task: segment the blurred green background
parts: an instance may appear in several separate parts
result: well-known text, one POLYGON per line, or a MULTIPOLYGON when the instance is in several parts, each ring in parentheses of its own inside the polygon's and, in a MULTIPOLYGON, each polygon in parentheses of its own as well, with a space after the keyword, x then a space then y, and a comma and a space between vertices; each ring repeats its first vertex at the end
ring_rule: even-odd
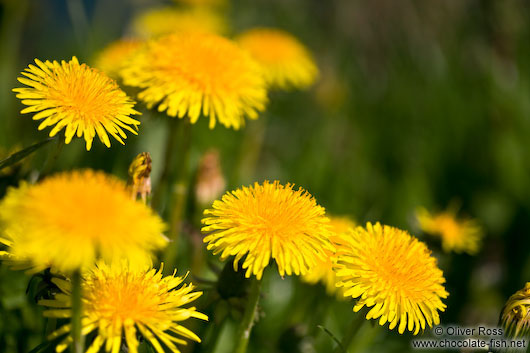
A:
MULTIPOLYGON (((261 122, 249 121, 245 130, 235 131, 219 126, 210 131, 204 118, 192 127, 191 169, 207 149, 214 147, 221 151, 221 164, 229 189, 265 179, 294 183, 307 189, 331 214, 348 215, 359 222, 378 221, 406 229, 428 242, 445 274, 449 296, 442 324, 456 323, 462 326, 496 325, 504 301, 530 278, 530 140, 530 4, 525 1, 461 0, 437 1, 275 0, 233 1, 222 10, 231 22, 231 35, 255 26, 277 27, 291 32, 310 48, 321 70, 320 80, 308 91, 270 92, 270 104, 261 122), (477 218, 487 232, 479 255, 443 255, 438 242, 423 238, 413 218, 417 206, 441 210, 452 202, 458 203, 462 214, 477 218), (255 171, 238 172, 239 159, 247 151, 241 146, 259 123, 266 128, 255 171)), ((35 121, 18 113, 22 107, 10 89, 20 86, 15 77, 34 59, 68 59, 74 55, 88 64, 106 44, 127 34, 132 16, 163 2, 140 0, 85 1, 45 0, 0 0, 0 147, 9 150, 25 147, 46 137, 47 131, 37 132, 35 121)), ((325 295, 323 289, 302 284, 295 278, 280 279, 272 270, 266 276, 261 318, 252 334, 251 352, 331 352, 333 340, 315 325, 320 323, 340 338, 353 316, 351 302, 337 302, 325 295), (308 298, 314 295, 329 306, 324 314, 315 314, 308 298)), ((84 150, 84 141, 76 139, 64 148, 55 170, 66 170, 84 167, 101 169, 126 179, 128 164, 137 153, 149 150, 153 159, 153 181, 157 180, 163 156, 168 117, 154 116, 141 105, 137 106, 143 111, 139 136, 129 136, 124 147, 115 142, 110 150, 97 142, 89 153, 84 150)), ((27 352, 41 342, 45 324, 34 301, 24 295, 30 276, 0 266, 0 352, 27 352)), ((410 334, 401 335, 367 323, 355 344, 364 352, 401 352, 410 350, 410 334)), ((16 185, 21 177, 31 179, 33 169, 41 168, 54 143, 50 144, 25 162, 18 174, 0 177, 0 196, 8 185, 16 185)), ((230 352, 232 323, 225 325, 216 353, 230 352)), ((180 272, 190 269, 185 256, 178 263, 180 272)), ((202 331, 204 341, 209 333, 202 331)))

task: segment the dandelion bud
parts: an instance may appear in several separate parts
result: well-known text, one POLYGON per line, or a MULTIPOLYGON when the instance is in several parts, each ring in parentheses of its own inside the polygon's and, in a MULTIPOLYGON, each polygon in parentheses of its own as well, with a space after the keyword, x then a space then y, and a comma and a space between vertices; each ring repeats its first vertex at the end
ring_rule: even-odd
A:
POLYGON ((139 194, 144 202, 148 199, 147 198, 151 193, 151 182, 150 175, 152 168, 152 162, 150 154, 147 152, 143 152, 136 156, 129 167, 128 171, 130 179, 130 183, 132 188, 132 198, 136 199, 139 194))
POLYGON ((505 331, 506 337, 515 338, 523 336, 527 336, 530 330, 530 282, 527 282, 524 288, 518 291, 509 298, 504 307, 501 314, 501 324, 505 331))
POLYGON ((197 202, 202 205, 211 203, 216 199, 225 191, 226 183, 221 170, 220 163, 219 152, 216 150, 208 150, 203 156, 199 164, 195 189, 195 194, 197 202))

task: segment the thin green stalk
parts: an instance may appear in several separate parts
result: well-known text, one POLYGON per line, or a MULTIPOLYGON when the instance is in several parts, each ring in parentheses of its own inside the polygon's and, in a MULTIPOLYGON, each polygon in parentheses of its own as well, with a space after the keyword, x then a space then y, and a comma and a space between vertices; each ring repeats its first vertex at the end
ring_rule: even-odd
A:
POLYGON ((365 322, 367 321, 364 316, 363 311, 356 313, 347 331, 343 337, 340 346, 335 349, 334 353, 346 353, 356 335, 359 331, 365 322))
POLYGON ((71 280, 72 290, 72 311, 71 328, 72 340, 73 338, 72 347, 72 352, 77 353, 84 353, 84 337, 81 333, 82 325, 81 323, 82 319, 82 278, 80 270, 78 270, 73 273, 71 280))
POLYGON ((168 119, 169 129, 165 147, 163 168, 152 197, 152 207, 162 212, 163 205, 163 199, 166 194, 166 191, 168 187, 169 181, 172 175, 176 165, 175 157, 177 152, 179 139, 178 138, 180 128, 182 121, 176 118, 168 119))
POLYGON ((216 347, 224 325, 225 319, 224 315, 221 319, 216 322, 212 323, 211 329, 212 329, 207 342, 206 342, 200 352, 204 351, 206 353, 211 353, 215 352, 216 347))
POLYGON ((52 147, 52 149, 51 153, 48 157, 44 166, 41 175, 45 176, 51 173, 60 155, 65 144, 65 139, 64 132, 61 132, 56 138, 55 147, 52 147))
POLYGON ((172 242, 166 249, 164 256, 164 261, 169 268, 173 268, 174 261, 178 247, 178 242, 182 226, 182 222, 185 211, 190 179, 189 172, 189 161, 191 145, 191 124, 188 120, 181 121, 180 143, 177 150, 179 157, 177 164, 175 180, 170 190, 169 215, 169 237, 172 242))
POLYGON ((181 149, 181 163, 178 169, 177 177, 171 191, 172 199, 171 205, 172 207, 169 220, 171 228, 170 231, 170 239, 176 242, 180 233, 182 220, 183 217, 187 199, 189 184, 189 159, 191 143, 191 139, 188 133, 181 149))
POLYGON ((251 331, 253 326, 258 305, 260 294, 261 284, 261 280, 258 280, 254 277, 251 284, 249 293, 243 317, 238 329, 236 339, 235 353, 245 353, 247 349, 251 331))
POLYGON ((84 6, 82 0, 66 0, 67 8, 72 25, 73 31, 75 36, 78 43, 79 51, 85 56, 92 51, 91 39, 90 37, 88 20, 84 6))
POLYGON ((243 141, 241 142, 239 155, 234 178, 233 184, 238 185, 242 183, 247 183, 248 181, 253 179, 258 161, 261 153, 266 131, 267 123, 267 118, 265 113, 258 120, 250 122, 248 124, 244 131, 243 141))
POLYGON ((56 330, 57 326, 57 319, 55 318, 48 318, 46 325, 45 332, 45 338, 46 338, 50 335, 56 330))
POLYGON ((13 88, 18 69, 21 38, 25 21, 29 6, 29 1, 25 0, 19 0, 17 1, 2 1, 2 10, 0 16, 0 91, 4 93, 0 95, 0 106, 2 110, 0 122, 0 140, 5 147, 12 145, 14 141, 20 140, 20 134, 13 132, 17 130, 14 125, 18 119, 12 119, 16 115, 15 111, 14 98, 12 94, 5 94, 13 88))

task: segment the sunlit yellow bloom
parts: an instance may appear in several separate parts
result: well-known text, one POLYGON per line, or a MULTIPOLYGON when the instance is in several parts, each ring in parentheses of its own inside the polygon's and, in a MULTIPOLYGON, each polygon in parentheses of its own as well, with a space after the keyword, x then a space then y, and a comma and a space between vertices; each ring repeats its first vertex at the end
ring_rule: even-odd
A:
POLYGON ((423 208, 420 208, 416 213, 420 226, 423 231, 441 238, 443 250, 447 252, 452 251, 459 253, 464 252, 470 254, 475 254, 479 250, 483 233, 479 225, 474 220, 468 219, 458 220, 454 210, 449 210, 433 215, 423 208))
POLYGON ((188 116, 193 124, 197 121, 201 113, 210 119, 210 129, 215 126, 216 120, 225 126, 237 129, 244 124, 244 116, 256 120, 259 111, 264 111, 267 98, 266 87, 258 65, 249 55, 230 40, 214 35, 194 33, 169 35, 149 42, 146 49, 133 57, 122 71, 124 84, 144 89, 137 96, 150 108, 158 104, 158 111, 166 111, 169 116, 182 118, 188 116))
POLYGON ((78 138, 84 136, 87 150, 91 149, 93 140, 97 133, 99 138, 106 146, 110 147, 109 134, 123 145, 126 137, 124 129, 136 135, 139 122, 129 116, 139 114, 133 107, 135 103, 119 88, 115 81, 98 71, 78 62, 74 56, 70 62, 61 61, 45 62, 35 59, 36 66, 30 64, 18 79, 22 83, 30 87, 12 89, 27 107, 21 113, 36 113, 32 120, 43 120, 38 127, 39 130, 55 125, 50 132, 50 136, 54 136, 65 127, 65 141, 67 145, 76 134, 78 138))
POLYGON ((406 232, 393 227, 367 223, 366 228, 358 227, 350 231, 349 245, 338 248, 337 257, 336 273, 339 280, 338 285, 344 287, 344 295, 359 298, 353 310, 357 312, 364 306, 371 307, 366 317, 367 320, 379 318, 379 325, 389 322, 389 330, 395 329, 399 322, 398 333, 402 333, 407 329, 415 334, 429 326, 438 325, 440 321, 438 311, 445 311, 446 305, 440 300, 448 296, 443 284, 445 280, 442 272, 437 266, 437 262, 425 244, 419 241, 406 232))
POLYGON ((313 59, 307 49, 294 37, 288 33, 277 29, 261 28, 257 28, 246 31, 238 37, 238 41, 243 48, 247 49, 262 66, 267 83, 273 87, 278 87, 284 89, 293 88, 304 88, 310 86, 316 79, 318 75, 318 70, 313 59))
POLYGON ((134 39, 121 39, 111 43, 98 53, 94 61, 94 66, 105 73, 116 80, 119 76, 119 72, 123 67, 124 62, 142 45, 141 41, 134 39))
MULTIPOLYGON (((323 259, 319 259, 316 265, 311 268, 302 278, 306 283, 314 284, 321 282, 326 286, 326 290, 328 294, 338 293, 336 285, 337 281, 333 266, 336 261, 335 252, 325 250, 326 255, 323 259)), ((356 224, 352 220, 347 217, 330 217, 330 223, 332 234, 330 240, 337 250, 339 248, 346 242, 343 238, 348 236, 348 230, 355 228, 356 224)))
MULTIPOLYGON (((158 353, 164 353, 163 345, 173 352, 180 352, 176 345, 186 345, 185 339, 201 342, 199 337, 179 323, 190 318, 208 320, 207 316, 197 311, 195 307, 184 307, 199 297, 203 292, 193 292, 195 287, 191 284, 182 284, 184 277, 175 277, 176 271, 170 276, 163 277, 162 270, 130 270, 124 266, 114 265, 110 267, 101 264, 86 274, 82 285, 83 301, 82 334, 86 335, 97 332, 86 353, 97 353, 104 345, 106 352, 119 353, 123 342, 128 348, 128 352, 137 353, 139 344, 137 334, 139 334, 152 345, 158 353)), ((71 282, 55 279, 54 283, 60 288, 63 293, 57 294, 53 300, 41 300, 39 303, 50 308, 44 312, 45 317, 68 318, 71 314, 71 282)), ((53 333, 48 339, 54 339, 70 333, 71 325, 66 324, 53 333)), ((56 346, 56 352, 63 352, 71 342, 71 336, 68 336, 56 346)))
POLYGON ((163 7, 161 8, 155 8, 141 14, 135 19, 133 24, 134 30, 139 36, 146 38, 158 37, 178 32, 185 32, 196 31, 221 34, 226 32, 227 26, 226 22, 218 13, 202 8, 191 8, 183 9, 172 7, 163 7))
POLYGON ((13 256, 28 259, 37 267, 51 266, 58 270, 66 272, 86 266, 91 266, 98 257, 111 261, 118 259, 128 259, 131 264, 148 263, 152 252, 165 246, 167 241, 162 232, 165 228, 161 219, 147 206, 131 199, 130 192, 122 181, 101 172, 86 170, 56 174, 35 185, 23 184, 18 189, 12 188, 0 203, 0 226, 4 237, 10 242, 9 251, 13 256))
POLYGON ((234 267, 237 271, 238 262, 244 257, 242 268, 246 270, 246 277, 253 275, 260 279, 271 258, 276 261, 280 275, 304 274, 320 260, 324 259, 327 251, 335 250, 330 242, 329 218, 325 217, 325 209, 318 205, 313 197, 303 189, 295 191, 292 184, 280 185, 278 181, 270 184, 267 180, 263 185, 258 184, 226 193, 221 200, 214 201, 212 208, 204 211, 206 216, 202 221, 205 225, 201 230, 208 234, 204 239, 208 250, 213 250, 214 254, 221 253, 222 260, 235 255, 234 267))
POLYGON ((530 332, 530 282, 527 282, 524 288, 518 291, 509 298, 504 307, 501 314, 501 324, 505 331, 505 335, 510 338, 527 337, 530 332))

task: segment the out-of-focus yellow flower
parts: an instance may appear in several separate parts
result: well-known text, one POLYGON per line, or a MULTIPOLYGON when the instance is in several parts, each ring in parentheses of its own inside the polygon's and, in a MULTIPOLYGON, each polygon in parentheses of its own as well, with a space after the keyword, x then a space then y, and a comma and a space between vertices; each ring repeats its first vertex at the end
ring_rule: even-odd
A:
POLYGON ((213 202, 217 198, 225 191, 226 183, 221 170, 219 154, 218 150, 208 150, 203 156, 200 161, 197 173, 197 177, 195 189, 195 195, 198 203, 202 205, 209 204, 213 202))
POLYGON ((530 282, 527 282, 524 288, 518 291, 509 298, 504 307, 501 314, 501 324, 505 331, 505 335, 511 338, 528 337, 530 330, 530 282))
POLYGON ((134 103, 118 86, 115 81, 99 71, 78 62, 75 56, 70 62, 61 61, 45 62, 35 59, 36 66, 30 64, 18 79, 22 83, 30 87, 12 89, 27 107, 21 113, 36 113, 32 120, 43 120, 38 127, 39 130, 55 125, 50 132, 50 136, 54 136, 65 127, 65 141, 67 145, 75 135, 79 137, 84 136, 86 143, 86 149, 90 150, 96 133, 105 146, 110 147, 109 134, 123 145, 126 137, 124 129, 136 135, 140 122, 129 116, 140 113, 133 109, 134 103))
POLYGON ((141 40, 133 39, 121 39, 111 43, 98 53, 94 61, 94 67, 102 71, 114 79, 118 79, 120 71, 123 67, 124 62, 139 49, 142 44, 141 40))
POLYGON ((465 219, 460 220, 456 218, 456 213, 453 209, 442 212, 433 215, 424 208, 419 208, 416 215, 421 228, 424 232, 437 236, 441 238, 443 250, 447 252, 454 251, 458 253, 464 252, 472 255, 477 253, 480 247, 481 241, 483 234, 482 229, 475 220, 465 219))
POLYGON ((237 40, 243 48, 247 49, 257 61, 261 64, 267 83, 272 87, 284 89, 293 88, 305 88, 313 84, 318 75, 318 69, 313 59, 307 49, 294 37, 288 33, 278 29, 260 28, 256 28, 247 31, 240 35, 237 40))
MULTIPOLYGON (((82 287, 83 314, 82 319, 82 332, 86 335, 96 331, 95 337, 86 353, 97 353, 104 346, 106 352, 119 353, 123 343, 128 348, 128 352, 137 353, 139 344, 138 334, 150 343, 158 353, 166 352, 161 346, 167 347, 171 352, 180 352, 176 345, 186 345, 185 339, 201 342, 200 337, 179 323, 190 318, 208 320, 207 316, 197 311, 195 307, 183 307, 200 297, 203 292, 193 292, 195 287, 191 284, 182 284, 184 277, 175 277, 176 271, 170 276, 163 277, 162 269, 132 270, 123 265, 108 266, 100 264, 84 276, 82 287)), ((54 299, 42 300, 38 303, 50 308, 44 312, 45 316, 55 318, 69 318, 71 314, 71 286, 69 281, 54 279, 55 283, 63 293, 56 294, 54 299)), ((48 339, 53 339, 69 334, 72 325, 67 324, 52 333, 48 339)), ((56 352, 63 352, 71 343, 73 338, 69 335, 56 346, 56 352)))
POLYGON ((226 32, 228 26, 225 20, 218 13, 202 7, 196 7, 183 9, 171 7, 163 7, 149 10, 139 15, 133 22, 133 28, 135 32, 139 36, 147 39, 180 32, 201 32, 222 34, 226 32))
POLYGON ((124 258, 132 265, 151 263, 151 251, 160 249, 166 245, 167 240, 162 233, 165 227, 161 219, 148 207, 142 203, 131 200, 130 192, 122 181, 101 172, 87 170, 62 173, 52 176, 35 185, 22 184, 18 189, 10 188, 6 196, 0 203, 0 221, 8 251, 14 258, 27 259, 38 268, 50 266, 62 272, 69 272, 80 268, 93 266, 97 258, 112 261, 124 258))
POLYGON ((197 33, 175 34, 151 41, 147 44, 146 49, 136 54, 121 72, 125 85, 142 88, 137 97, 146 103, 149 108, 158 105, 158 111, 165 111, 171 117, 189 117, 191 123, 195 123, 201 114, 209 118, 212 129, 218 120, 222 125, 237 129, 243 125, 245 116, 251 119, 257 119, 259 111, 263 111, 267 102, 266 86, 258 64, 243 50, 231 41, 216 35, 197 33))
POLYGON ((213 250, 214 254, 221 254, 222 261, 230 256, 235 256, 234 267, 237 271, 238 262, 244 257, 242 268, 246 270, 246 277, 253 275, 260 279, 271 258, 276 261, 281 276, 294 274, 303 275, 319 261, 326 257, 326 251, 335 251, 330 241, 329 219, 325 215, 324 208, 318 205, 313 197, 303 189, 295 191, 292 184, 282 185, 277 181, 270 183, 266 181, 261 185, 257 183, 250 187, 245 187, 225 194, 221 201, 217 200, 213 203, 212 209, 205 210, 206 217, 201 222, 206 225, 201 230, 208 234, 204 239, 208 250, 213 250))
MULTIPOLYGON (((316 265, 311 268, 306 275, 302 276, 302 278, 306 283, 315 284, 321 281, 325 286, 328 294, 342 294, 339 288, 336 287, 337 281, 336 275, 334 271, 333 266, 336 262, 335 252, 326 250, 326 256, 318 261, 316 265)), ((350 218, 342 216, 332 216, 330 219, 330 223, 332 234, 330 240, 337 250, 339 248, 347 241, 343 238, 348 236, 348 230, 355 228, 356 224, 350 218)))
POLYGON ((152 168, 152 162, 150 154, 147 152, 142 152, 136 156, 130 165, 128 171, 132 192, 132 196, 133 200, 136 200, 139 193, 144 203, 147 199, 147 198, 151 193, 151 180, 150 176, 152 168))
POLYGON ((350 231, 347 245, 340 247, 337 252, 336 276, 339 280, 338 285, 344 287, 344 296, 359 298, 353 309, 355 313, 365 306, 371 307, 365 319, 379 319, 379 325, 389 322, 389 330, 393 329, 399 324, 398 331, 401 335, 406 329, 416 334, 427 326, 438 325, 440 321, 438 311, 444 311, 446 306, 441 299, 449 296, 444 287, 445 280, 442 272, 437 266, 437 262, 425 244, 419 241, 406 232, 393 227, 367 223, 366 228, 358 227, 350 231))

